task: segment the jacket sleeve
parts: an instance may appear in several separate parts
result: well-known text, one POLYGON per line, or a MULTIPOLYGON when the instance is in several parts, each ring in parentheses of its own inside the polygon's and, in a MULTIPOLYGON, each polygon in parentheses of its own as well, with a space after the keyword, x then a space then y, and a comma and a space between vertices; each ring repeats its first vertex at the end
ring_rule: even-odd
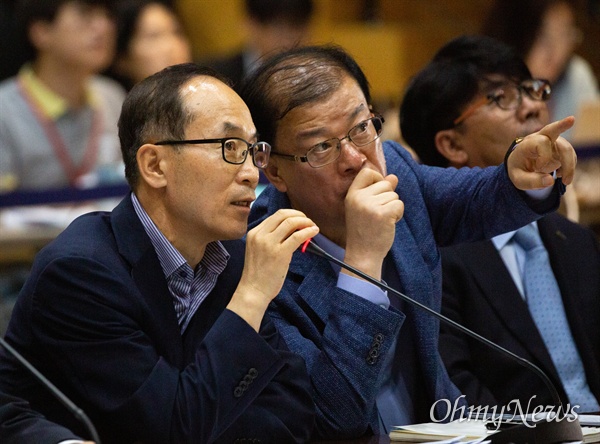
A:
POLYGON ((34 442, 41 444, 53 444, 61 442, 65 440, 82 440, 73 433, 60 425, 52 423, 38 413, 34 412, 26 401, 8 395, 0 392, 0 441, 4 444, 14 444, 34 442))
POLYGON ((314 439, 340 439, 360 436, 370 431, 369 426, 377 419, 374 405, 385 356, 389 353, 405 316, 394 310, 386 310, 358 296, 333 286, 314 292, 313 297, 322 299, 322 305, 334 300, 335 307, 328 310, 328 318, 322 319, 313 309, 318 302, 305 301, 296 293, 297 287, 293 280, 287 279, 282 290, 269 309, 269 313, 291 351, 299 354, 305 359, 310 376, 317 413, 314 439))
POLYGON ((64 386, 97 423, 99 429, 115 435, 114 442, 137 441, 156 443, 216 442, 222 436, 264 438, 263 442, 291 442, 304 440, 312 430, 314 409, 308 390, 307 377, 302 362, 282 347, 275 331, 266 323, 260 336, 239 316, 228 310, 224 311, 198 346, 193 361, 182 369, 159 354, 153 342, 152 335, 161 334, 161 327, 144 306, 144 298, 122 273, 92 258, 70 258, 56 259, 47 265, 39 277, 32 301, 32 324, 34 334, 47 359, 51 359, 51 375, 58 381, 67 379, 64 386))

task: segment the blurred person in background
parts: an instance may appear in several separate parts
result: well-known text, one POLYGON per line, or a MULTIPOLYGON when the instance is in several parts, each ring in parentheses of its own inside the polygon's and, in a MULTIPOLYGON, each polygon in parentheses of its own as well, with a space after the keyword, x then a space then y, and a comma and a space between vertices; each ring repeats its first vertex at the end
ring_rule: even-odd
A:
MULTIPOLYGON (((482 27, 482 33, 502 41, 512 46, 523 59, 534 77, 548 80, 552 86, 552 96, 548 103, 551 121, 571 115, 577 117, 583 103, 600 99, 600 94, 597 80, 589 63, 574 52, 583 39, 582 30, 578 28, 576 20, 578 11, 584 8, 577 0, 497 0, 492 7, 482 27)), ((562 135, 570 141, 574 130, 569 130, 562 135)))
MULTIPOLYGON (((552 85, 552 95, 548 103, 550 119, 555 120, 574 114, 576 121, 574 127, 563 134, 565 138, 571 141, 575 146, 600 143, 597 138, 600 130, 598 121, 593 117, 600 106, 600 94, 597 80, 589 63, 575 52, 583 40, 583 34, 576 21, 582 17, 585 6, 581 0, 497 0, 492 7, 482 29, 483 34, 496 38, 512 46, 527 65, 533 77, 547 79, 552 85), (581 134, 586 134, 585 140, 581 141, 581 134)), ((600 206, 600 159, 596 157, 582 158, 578 164, 572 193, 567 196, 569 218, 578 222, 580 212, 591 213, 590 223, 600 227, 600 220, 594 215, 600 206)))
POLYGON ((16 6, 17 27, 28 46, 28 63, 23 66, 17 76, 5 80, 0 85, 0 191, 23 190, 36 190, 72 186, 85 187, 107 182, 124 181, 116 126, 125 91, 115 82, 97 74, 109 66, 114 53, 115 31, 108 0, 19 0, 16 6))
POLYGON ((234 55, 207 61, 206 63, 231 80, 235 90, 239 87, 243 79, 254 69, 258 66, 263 58, 308 42, 310 22, 314 11, 314 5, 312 0, 244 0, 244 7, 245 15, 244 24, 245 36, 244 47, 234 55))
POLYGON ((121 83, 126 90, 130 90, 132 86, 136 83, 168 66, 192 61, 191 46, 176 12, 168 2, 157 0, 122 0, 115 3, 115 14, 117 29, 116 55, 114 61, 107 74, 121 83))

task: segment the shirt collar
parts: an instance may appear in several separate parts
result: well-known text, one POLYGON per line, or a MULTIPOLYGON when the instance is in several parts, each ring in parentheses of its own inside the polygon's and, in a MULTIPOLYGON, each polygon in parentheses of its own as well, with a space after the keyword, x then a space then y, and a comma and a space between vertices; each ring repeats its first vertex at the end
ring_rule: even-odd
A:
MULTIPOLYGON (((497 250, 501 250, 507 243, 511 241, 513 237, 517 230, 514 230, 509 232, 503 233, 492 238, 492 242, 493 242, 497 250)), ((537 229, 537 223, 533 221, 532 225, 537 229)))
MULTIPOLYGON (((180 253, 167 239, 154 223, 141 205, 135 194, 132 192, 132 200, 135 211, 143 225, 146 232, 150 238, 156 252, 164 274, 167 279, 181 267, 187 265, 185 258, 180 253)), ((225 268, 230 255, 221 243, 217 241, 209 243, 206 248, 204 256, 200 262, 206 269, 215 274, 219 275, 225 268)))
MULTIPOLYGON (((23 87, 33 100, 45 116, 53 120, 56 120, 68 112, 69 108, 68 103, 64 98, 53 91, 44 84, 35 73, 30 63, 26 64, 20 70, 18 74, 18 78, 21 82, 23 87)), ((88 88, 86 94, 86 103, 91 106, 96 102, 92 91, 88 88)))

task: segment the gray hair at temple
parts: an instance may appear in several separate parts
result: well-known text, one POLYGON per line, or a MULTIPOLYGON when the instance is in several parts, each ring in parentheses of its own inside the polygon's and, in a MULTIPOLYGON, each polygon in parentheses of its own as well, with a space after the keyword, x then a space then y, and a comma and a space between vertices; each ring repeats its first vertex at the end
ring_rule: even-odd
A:
POLYGON ((241 88, 241 96, 248 106, 261 139, 275 147, 275 138, 278 122, 292 110, 301 106, 326 100, 339 89, 343 77, 347 75, 355 79, 363 92, 369 106, 371 101, 369 84, 362 70, 353 58, 341 48, 333 45, 311 46, 295 48, 278 54, 268 59, 247 78, 241 88))

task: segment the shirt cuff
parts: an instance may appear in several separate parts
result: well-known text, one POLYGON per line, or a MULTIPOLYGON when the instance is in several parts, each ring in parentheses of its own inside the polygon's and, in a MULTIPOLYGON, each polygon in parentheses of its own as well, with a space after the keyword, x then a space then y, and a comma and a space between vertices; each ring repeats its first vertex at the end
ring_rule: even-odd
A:
MULTIPOLYGON (((537 200, 543 200, 549 197, 552 192, 554 185, 551 185, 547 187, 542 189, 532 190, 525 190, 525 193, 531 198, 537 200)), ((556 171, 554 171, 553 173, 553 177, 556 181, 557 178, 556 171)))
POLYGON ((364 280, 343 273, 339 273, 337 283, 337 287, 343 290, 350 292, 383 308, 388 309, 390 305, 390 301, 386 291, 385 291, 373 284, 364 280))

